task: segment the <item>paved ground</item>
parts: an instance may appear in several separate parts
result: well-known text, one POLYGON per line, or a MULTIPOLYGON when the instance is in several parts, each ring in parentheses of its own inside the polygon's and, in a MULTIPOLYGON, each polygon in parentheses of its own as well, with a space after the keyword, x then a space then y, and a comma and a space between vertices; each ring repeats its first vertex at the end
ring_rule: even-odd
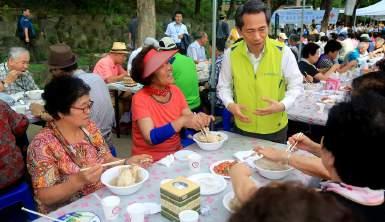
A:
MULTIPOLYGON (((113 136, 113 142, 117 150, 117 156, 120 157, 126 157, 130 156, 131 152, 131 135, 121 135, 120 139, 119 137, 118 139, 114 133, 113 136)), ((30 142, 33 138, 35 134, 36 135, 41 128, 40 126, 37 126, 33 124, 30 124, 28 129, 27 134, 30 142)))

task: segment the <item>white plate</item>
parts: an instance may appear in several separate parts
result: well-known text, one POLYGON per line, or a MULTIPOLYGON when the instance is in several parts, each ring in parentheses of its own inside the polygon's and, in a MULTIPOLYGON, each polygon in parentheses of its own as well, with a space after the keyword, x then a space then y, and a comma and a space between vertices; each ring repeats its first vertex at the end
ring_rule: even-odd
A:
POLYGON ((188 156, 193 154, 197 154, 196 152, 189 150, 184 149, 179 151, 178 150, 175 154, 174 152, 174 155, 177 160, 184 161, 188 161, 188 156))
POLYGON ((230 213, 234 213, 234 212, 230 207, 230 201, 233 199, 235 195, 234 194, 232 190, 231 192, 230 192, 224 195, 226 196, 223 197, 223 201, 222 202, 224 206, 230 213))
POLYGON ((231 176, 226 176, 219 174, 218 174, 214 171, 214 167, 224 162, 229 161, 236 161, 232 159, 226 159, 228 160, 224 160, 218 161, 210 165, 210 171, 212 174, 220 176, 224 178, 229 179, 230 177, 231 176))
POLYGON ((86 222, 101 222, 100 218, 94 213, 92 212, 84 211, 80 211, 78 212, 74 212, 68 213, 59 217, 58 219, 67 222, 73 221, 86 222))
POLYGON ((201 195, 211 195, 216 194, 221 192, 227 187, 227 183, 223 177, 208 173, 199 173, 201 174, 196 174, 189 177, 187 178, 195 182, 200 185, 200 191, 201 195))

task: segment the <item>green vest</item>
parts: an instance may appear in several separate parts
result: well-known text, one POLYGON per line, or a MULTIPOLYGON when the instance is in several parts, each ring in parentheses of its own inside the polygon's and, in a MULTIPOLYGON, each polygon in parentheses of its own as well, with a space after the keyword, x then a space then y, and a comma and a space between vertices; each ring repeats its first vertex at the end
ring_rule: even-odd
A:
POLYGON ((247 132, 261 134, 270 134, 275 133, 282 129, 287 125, 288 121, 286 111, 264 116, 258 116, 252 113, 258 108, 266 108, 269 104, 260 98, 265 97, 278 101, 280 101, 284 98, 286 90, 286 82, 281 69, 283 50, 284 44, 272 39, 266 38, 263 54, 259 63, 256 74, 247 53, 247 47, 246 42, 241 41, 232 47, 230 56, 231 62, 235 102, 246 106, 247 110, 242 112, 250 118, 251 122, 247 123, 242 122, 235 118, 236 126, 240 129, 247 132))

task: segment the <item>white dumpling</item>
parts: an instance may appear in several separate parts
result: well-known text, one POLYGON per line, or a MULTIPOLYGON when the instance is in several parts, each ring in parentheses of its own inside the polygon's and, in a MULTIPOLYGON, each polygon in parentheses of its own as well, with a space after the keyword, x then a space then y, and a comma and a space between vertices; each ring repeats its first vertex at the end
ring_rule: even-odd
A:
POLYGON ((124 167, 126 168, 122 168, 116 182, 116 186, 128 186, 134 183, 135 183, 135 179, 132 175, 131 171, 129 167, 124 167))

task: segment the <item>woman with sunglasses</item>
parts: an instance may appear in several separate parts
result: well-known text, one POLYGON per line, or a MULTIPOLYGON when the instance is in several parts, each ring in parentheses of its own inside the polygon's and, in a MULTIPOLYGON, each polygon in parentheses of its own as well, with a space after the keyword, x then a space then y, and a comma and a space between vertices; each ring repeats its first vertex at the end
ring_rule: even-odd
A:
POLYGON ((154 47, 149 47, 143 49, 134 60, 132 65, 131 74, 134 80, 145 86, 133 96, 132 107, 132 112, 133 128, 132 132, 133 144, 133 154, 150 154, 154 160, 158 160, 182 148, 180 140, 179 133, 182 128, 190 128, 198 130, 209 125, 210 121, 214 120, 214 117, 201 113, 195 114, 191 112, 184 96, 180 89, 174 85, 174 81, 171 63, 177 50, 163 51, 157 51, 154 47))
MULTIPOLYGON (((90 111, 93 103, 90 99, 89 93, 91 88, 79 78, 67 76, 62 76, 54 79, 46 85, 42 96, 45 101, 45 110, 53 117, 52 121, 48 122, 46 127, 38 133, 32 141, 28 149, 27 160, 27 164, 28 170, 32 178, 32 183, 39 211, 46 213, 58 207, 97 190, 103 186, 100 181, 100 177, 103 171, 101 164, 114 161, 119 160, 111 155, 108 146, 105 142, 101 133, 94 123, 90 119, 90 111), (83 171, 79 170, 87 167, 90 169, 83 171)), ((152 162, 151 156, 148 155, 132 156, 126 160, 126 163, 131 163, 140 164, 145 166, 152 162)))

